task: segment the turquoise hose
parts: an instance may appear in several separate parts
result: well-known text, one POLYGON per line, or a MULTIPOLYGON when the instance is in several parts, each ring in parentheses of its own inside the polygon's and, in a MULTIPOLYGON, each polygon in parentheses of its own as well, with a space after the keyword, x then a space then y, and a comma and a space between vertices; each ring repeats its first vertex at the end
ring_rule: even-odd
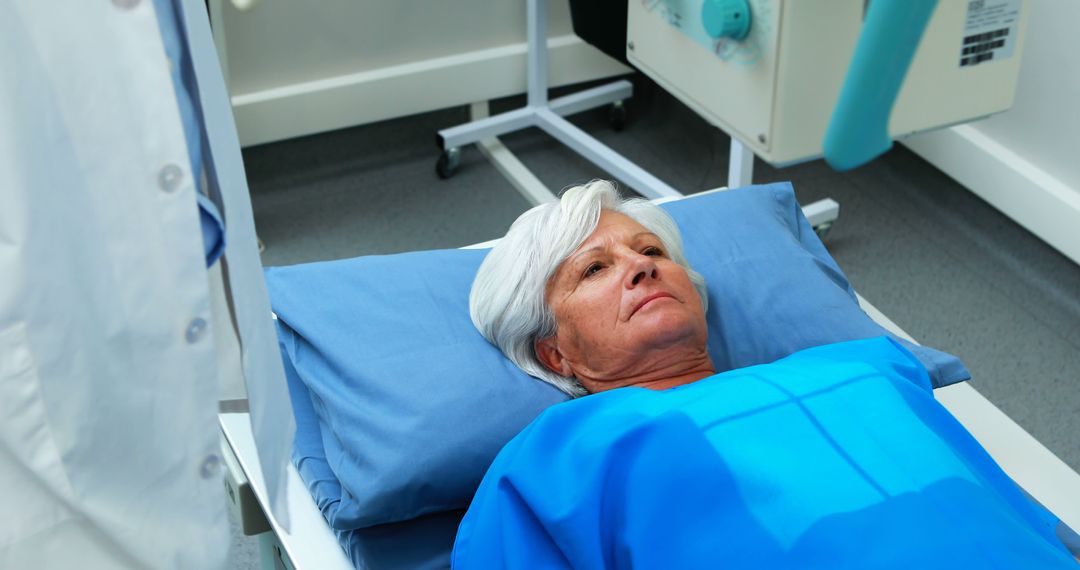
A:
POLYGON ((837 171, 845 171, 862 165, 890 149, 893 144, 887 129, 893 107, 924 32, 937 4, 937 0, 873 0, 870 4, 854 55, 823 141, 824 156, 827 163, 837 171))

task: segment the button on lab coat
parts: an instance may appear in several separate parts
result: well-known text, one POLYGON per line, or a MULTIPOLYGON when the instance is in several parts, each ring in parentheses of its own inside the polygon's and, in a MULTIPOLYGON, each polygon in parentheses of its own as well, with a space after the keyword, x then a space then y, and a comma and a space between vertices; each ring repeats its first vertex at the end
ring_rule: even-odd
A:
MULTIPOLYGON (((152 2, 148 0, 75 0, 59 2, 0 1, 0 266, 0 568, 219 568, 226 562, 228 535, 218 453, 217 401, 219 379, 215 335, 235 334, 217 329, 202 243, 193 172, 152 2)), ((235 241, 254 245, 249 202, 233 214, 252 235, 235 241)), ((256 257, 243 272, 257 272, 256 257)))

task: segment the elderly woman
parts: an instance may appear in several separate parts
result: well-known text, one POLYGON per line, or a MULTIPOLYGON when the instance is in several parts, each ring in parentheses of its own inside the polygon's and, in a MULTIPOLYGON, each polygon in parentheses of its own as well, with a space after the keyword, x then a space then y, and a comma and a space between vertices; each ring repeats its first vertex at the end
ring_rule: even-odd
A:
POLYGON ((621 200, 610 183, 598 181, 566 191, 559 203, 541 205, 523 214, 486 258, 477 275, 470 300, 472 320, 483 335, 524 371, 573 395, 593 394, 548 409, 501 451, 485 477, 458 532, 452 561, 457 568, 617 568, 816 567, 820 568, 945 567, 1053 568, 1075 566, 1051 529, 1049 515, 1027 499, 959 424, 933 400, 925 370, 905 349, 885 338, 812 348, 772 364, 717 374, 706 348, 706 284, 685 260, 677 227, 662 209, 644 200, 621 200))
POLYGON ((496 248, 487 256, 476 277, 470 299, 471 316, 479 331, 522 369, 574 396, 628 386, 664 389, 713 375, 715 370, 706 351, 705 313, 707 301, 705 280, 687 264, 676 224, 662 209, 643 199, 621 200, 609 182, 598 181, 568 190, 560 202, 531 209, 519 218, 496 248))

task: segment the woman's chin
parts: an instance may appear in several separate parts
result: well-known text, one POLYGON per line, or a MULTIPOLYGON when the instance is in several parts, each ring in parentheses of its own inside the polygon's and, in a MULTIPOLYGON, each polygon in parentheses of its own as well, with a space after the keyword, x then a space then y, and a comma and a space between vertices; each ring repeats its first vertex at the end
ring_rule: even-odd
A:
POLYGON ((673 306, 671 310, 652 310, 643 314, 635 314, 631 321, 634 325, 634 334, 650 345, 664 347, 679 343, 696 340, 699 335, 704 339, 706 328, 703 319, 673 306))

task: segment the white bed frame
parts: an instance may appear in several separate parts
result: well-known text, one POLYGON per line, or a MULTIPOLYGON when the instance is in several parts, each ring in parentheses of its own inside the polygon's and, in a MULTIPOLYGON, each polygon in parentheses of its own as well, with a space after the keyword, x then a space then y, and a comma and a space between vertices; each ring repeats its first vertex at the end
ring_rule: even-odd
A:
MULTIPOLYGON (((291 520, 291 530, 287 533, 269 514, 268 497, 260 469, 247 413, 219 415, 222 432, 222 449, 228 468, 227 485, 234 510, 246 534, 259 534, 263 568, 295 570, 353 570, 352 564, 340 546, 294 467, 289 466, 287 498, 291 520)), ((976 438, 1010 476, 1024 489, 1073 529, 1080 529, 1080 476, 966 382, 935 390, 935 396, 976 438)), ((910 336, 863 298, 858 297, 863 309, 877 322, 895 334, 914 342, 910 336)))

